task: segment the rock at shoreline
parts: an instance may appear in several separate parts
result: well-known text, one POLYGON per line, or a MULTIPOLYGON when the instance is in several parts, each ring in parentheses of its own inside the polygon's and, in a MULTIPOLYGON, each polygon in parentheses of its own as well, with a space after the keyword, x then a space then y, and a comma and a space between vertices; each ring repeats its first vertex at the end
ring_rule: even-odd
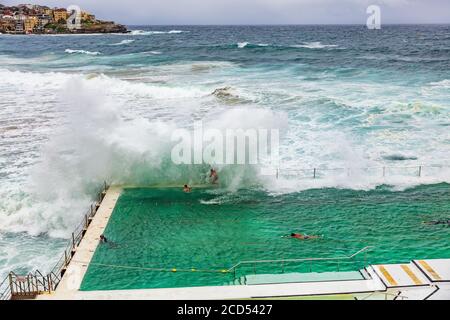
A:
POLYGON ((81 29, 74 30, 72 31, 68 31, 68 33, 125 33, 129 32, 125 26, 120 24, 116 24, 112 22, 107 22, 103 23, 94 24, 87 26, 83 26, 83 24, 81 29))

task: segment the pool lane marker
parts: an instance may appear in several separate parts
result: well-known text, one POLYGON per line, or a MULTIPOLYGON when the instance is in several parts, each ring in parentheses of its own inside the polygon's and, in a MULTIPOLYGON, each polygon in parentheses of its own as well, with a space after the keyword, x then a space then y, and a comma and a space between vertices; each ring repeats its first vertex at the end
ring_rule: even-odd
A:
POLYGON ((423 260, 418 260, 419 264, 431 275, 434 280, 442 280, 438 273, 425 261, 423 260))
POLYGON ((383 265, 380 265, 379 268, 380 271, 388 282, 393 286, 397 286, 399 284, 396 281, 383 265))
POLYGON ((416 285, 421 285, 423 284, 417 276, 413 272, 409 267, 408 265, 401 265, 401 267, 405 272, 412 280, 416 285))

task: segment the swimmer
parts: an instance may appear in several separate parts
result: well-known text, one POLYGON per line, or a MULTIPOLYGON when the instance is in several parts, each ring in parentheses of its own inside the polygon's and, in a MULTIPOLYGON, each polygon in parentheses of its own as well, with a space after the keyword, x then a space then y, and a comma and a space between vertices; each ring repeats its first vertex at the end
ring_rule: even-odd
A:
POLYGON ((185 184, 183 188, 183 191, 186 193, 188 193, 192 191, 192 189, 189 185, 185 184))
POLYGON ((219 178, 216 170, 212 168, 210 170, 210 176, 211 182, 212 184, 216 184, 219 178))
POLYGON ((423 222, 426 224, 431 225, 442 225, 440 224, 450 226, 450 219, 446 219, 448 220, 435 220, 423 222))
POLYGON ((108 241, 106 237, 102 234, 101 236, 100 234, 100 243, 107 243, 108 241))
POLYGON ((317 239, 321 237, 322 236, 314 235, 309 235, 297 233, 292 233, 288 236, 283 236, 286 237, 293 238, 301 240, 317 239))
POLYGON ((109 240, 102 234, 101 236, 100 234, 100 243, 103 244, 107 245, 107 247, 114 249, 118 247, 118 244, 114 242, 109 240))

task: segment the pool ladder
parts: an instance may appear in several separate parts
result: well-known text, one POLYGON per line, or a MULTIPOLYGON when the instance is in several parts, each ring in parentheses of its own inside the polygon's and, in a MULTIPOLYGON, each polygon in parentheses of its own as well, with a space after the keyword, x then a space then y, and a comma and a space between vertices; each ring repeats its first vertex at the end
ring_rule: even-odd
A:
POLYGON ((236 264, 226 271, 233 274, 233 284, 238 280, 240 284, 246 283, 245 275, 242 277, 237 277, 237 269, 243 267, 248 266, 252 267, 253 273, 256 275, 257 265, 268 264, 279 264, 281 268, 281 272, 284 273, 287 264, 298 263, 309 263, 309 272, 313 272, 313 264, 320 262, 336 262, 337 266, 337 270, 339 273, 341 264, 346 262, 353 261, 354 263, 354 258, 364 253, 363 264, 364 268, 367 264, 367 254, 374 246, 366 246, 349 256, 345 256, 324 258, 310 258, 290 259, 268 260, 241 261, 236 264))

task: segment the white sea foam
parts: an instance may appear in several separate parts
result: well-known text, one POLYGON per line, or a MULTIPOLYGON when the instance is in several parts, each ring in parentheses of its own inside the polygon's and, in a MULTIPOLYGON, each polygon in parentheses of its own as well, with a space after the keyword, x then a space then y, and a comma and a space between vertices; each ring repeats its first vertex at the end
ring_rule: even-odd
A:
POLYGON ((95 55, 100 55, 101 53, 97 51, 93 52, 84 50, 68 49, 65 49, 65 52, 71 54, 78 54, 95 55))
POLYGON ((123 40, 117 43, 111 44, 111 46, 118 46, 130 44, 134 42, 136 40, 132 39, 127 39, 123 40))
POLYGON ((238 43, 237 44, 238 48, 242 48, 241 49, 246 47, 250 45, 258 47, 266 47, 270 45, 265 43, 254 44, 247 42, 240 42, 238 43))
MULTIPOLYGON (((281 151, 281 169, 279 178, 261 176, 257 167, 219 166, 221 181, 232 190, 259 183, 272 192, 289 192, 318 187, 343 187, 359 189, 369 189, 383 183, 404 187, 422 183, 450 181, 450 172, 444 168, 437 172, 425 167, 419 180, 414 169, 391 171, 384 179, 378 162, 383 155, 403 153, 414 156, 421 162, 430 164, 433 160, 450 158, 440 127, 432 123, 442 120, 443 111, 431 109, 427 104, 408 105, 401 102, 408 100, 409 93, 385 84, 343 83, 322 83, 300 82, 293 88, 280 84, 274 88, 273 84, 263 80, 250 82, 246 79, 237 79, 231 86, 257 100, 269 94, 285 95, 295 100, 295 108, 281 107, 274 109, 249 105, 234 108, 222 103, 218 105, 211 103, 211 94, 218 85, 205 83, 192 84, 185 81, 186 74, 195 74, 205 66, 221 66, 208 69, 220 71, 226 66, 232 68, 237 66, 229 63, 205 62, 200 69, 193 63, 156 67, 149 73, 180 74, 180 82, 170 82, 166 85, 126 81, 102 75, 90 76, 60 73, 36 73, 0 70, 0 93, 4 100, 5 108, 0 109, 0 119, 9 119, 7 124, 0 123, 2 138, 1 153, 7 156, 0 160, 0 175, 2 179, 0 186, 0 230, 38 235, 45 232, 54 237, 67 236, 79 220, 96 186, 105 180, 112 183, 143 184, 180 183, 201 177, 205 167, 184 168, 173 165, 170 160, 171 134, 174 128, 189 126, 193 119, 204 119, 206 128, 279 128, 282 132, 281 151), (415 131, 401 132, 387 128, 390 117, 395 121, 399 115, 407 117, 415 127, 415 131), (343 129, 340 123, 361 118, 357 124, 361 131, 382 125, 386 128, 373 131, 363 137, 343 129), (365 107, 374 105, 374 96, 378 105, 386 106, 382 113, 370 114, 365 107), (411 149, 411 144, 420 145, 425 131, 432 138, 426 139, 426 147, 411 149), (312 179, 312 172, 305 169, 317 167, 320 179, 312 179), (331 170, 333 168, 351 168, 351 180, 347 171, 331 170), (395 98, 385 93, 390 91, 401 92, 395 98), (16 109, 19 104, 22 109, 21 116, 17 118, 16 109), (357 168, 379 167, 366 172, 357 168)), ((401 161, 411 166, 419 162, 413 160, 401 161)))
POLYGON ((429 84, 431 86, 437 88, 446 88, 450 89, 450 80, 448 79, 444 79, 444 80, 436 82, 433 82, 429 84))
POLYGON ((141 30, 132 30, 130 33, 130 35, 136 35, 143 36, 148 35, 167 34, 174 34, 187 33, 190 31, 182 30, 177 30, 163 31, 153 30, 149 31, 141 30))
POLYGON ((333 45, 323 44, 320 42, 304 42, 303 44, 299 45, 294 45, 291 47, 298 48, 303 48, 316 49, 329 48, 333 48, 338 47, 337 45, 333 45))

